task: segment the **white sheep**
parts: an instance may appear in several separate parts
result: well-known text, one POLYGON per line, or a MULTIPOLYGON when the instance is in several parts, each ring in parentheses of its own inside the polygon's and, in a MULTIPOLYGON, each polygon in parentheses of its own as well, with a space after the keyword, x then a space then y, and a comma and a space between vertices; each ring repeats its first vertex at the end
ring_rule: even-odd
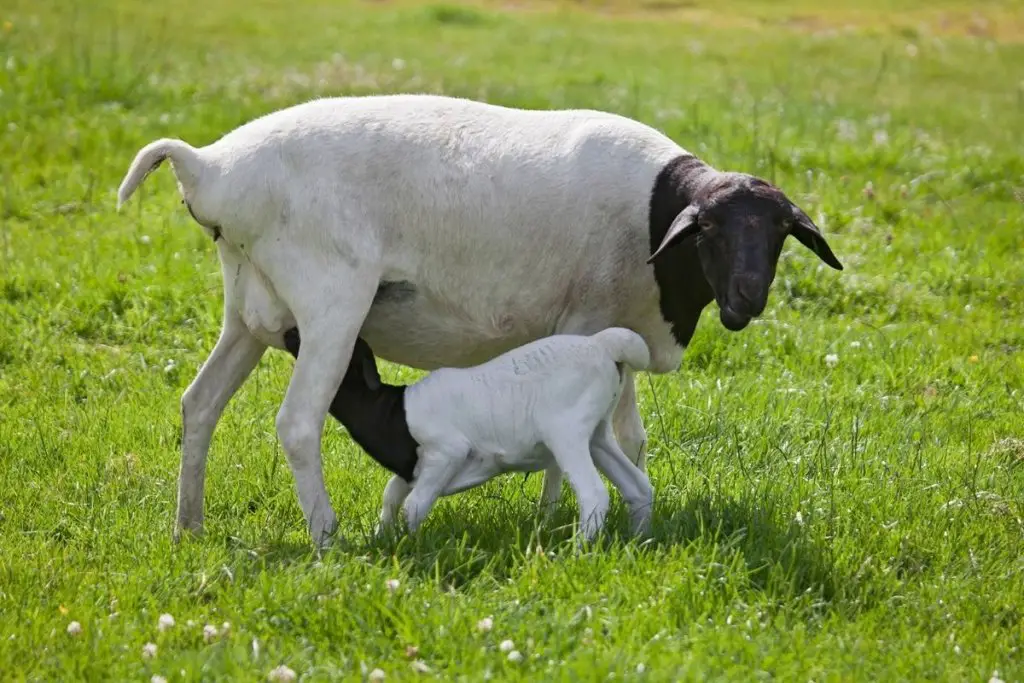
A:
MULTIPOLYGON (((532 472, 556 467, 567 476, 579 503, 579 529, 588 541, 602 529, 610 498, 597 470, 601 470, 624 495, 635 534, 647 530, 653 502, 653 489, 647 476, 622 452, 612 433, 611 419, 629 372, 647 369, 650 361, 649 351, 640 335, 623 328, 610 328, 591 335, 554 335, 530 342, 471 368, 440 368, 408 387, 382 384, 372 350, 360 337, 332 408, 350 428, 354 439, 379 463, 402 463, 402 475, 396 473, 386 485, 380 519, 380 529, 391 528, 401 507, 409 530, 416 531, 438 497, 459 493, 507 472, 532 472)), ((287 350, 300 359, 298 330, 285 335, 287 350)))
MULTIPOLYGON (((621 116, 593 111, 529 111, 428 94, 317 99, 263 116, 198 149, 178 140, 161 139, 140 149, 118 190, 118 207, 163 160, 170 158, 185 205, 216 242, 225 288, 223 329, 209 358, 182 398, 183 439, 175 534, 202 529, 205 468, 209 444, 222 411, 269 346, 283 348, 284 332, 298 326, 305 344, 277 417, 277 430, 295 479, 299 500, 314 541, 324 542, 338 524, 323 481, 320 444, 324 420, 359 335, 368 341, 380 358, 425 370, 475 365, 530 341, 556 333, 588 334, 613 326, 636 330, 650 349, 652 373, 674 371, 706 305, 716 299, 726 328, 739 331, 764 309, 784 239, 791 233, 833 268, 842 268, 813 222, 776 187, 749 175, 715 171, 655 129, 621 116)), ((612 421, 622 447, 643 470, 646 439, 630 374, 612 421)), ((562 476, 556 467, 546 472, 543 501, 557 500, 562 476)))

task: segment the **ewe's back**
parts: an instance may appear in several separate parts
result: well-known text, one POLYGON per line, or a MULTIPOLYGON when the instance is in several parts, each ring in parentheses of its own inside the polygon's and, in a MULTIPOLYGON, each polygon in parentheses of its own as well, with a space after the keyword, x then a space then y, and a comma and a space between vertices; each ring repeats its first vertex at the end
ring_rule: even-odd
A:
POLYGON ((402 217, 402 207, 414 207, 419 214, 435 212, 447 220, 487 220, 491 216, 532 207, 542 211, 598 200, 613 203, 620 197, 647 197, 660 166, 681 151, 668 137, 636 121, 609 113, 586 110, 537 111, 513 109, 469 100, 430 95, 389 95, 381 96, 319 99, 272 113, 237 128, 207 149, 218 150, 229 166, 259 158, 259 166, 284 184, 298 180, 357 193, 364 211, 388 223, 402 217), (392 209, 381 216, 380 206, 392 209))

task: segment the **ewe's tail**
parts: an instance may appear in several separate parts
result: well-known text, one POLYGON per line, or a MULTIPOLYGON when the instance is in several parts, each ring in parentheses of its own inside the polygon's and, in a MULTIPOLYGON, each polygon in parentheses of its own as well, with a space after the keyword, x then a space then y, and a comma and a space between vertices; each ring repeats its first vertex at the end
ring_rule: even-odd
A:
POLYGON ((170 158, 174 172, 183 190, 187 193, 194 189, 205 166, 196 149, 184 141, 165 138, 152 142, 141 149, 137 154, 118 190, 118 211, 151 172, 158 168, 165 159, 170 158))
POLYGON ((591 338, 603 347, 617 363, 623 363, 635 371, 646 370, 650 363, 650 352, 642 337, 631 330, 619 327, 613 327, 594 334, 591 338))

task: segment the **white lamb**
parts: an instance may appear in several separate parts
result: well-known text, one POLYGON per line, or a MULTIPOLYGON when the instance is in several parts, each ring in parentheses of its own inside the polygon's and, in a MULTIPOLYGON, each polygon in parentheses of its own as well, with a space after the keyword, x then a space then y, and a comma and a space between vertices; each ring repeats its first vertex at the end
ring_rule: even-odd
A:
MULTIPOLYGON (((579 531, 589 541, 602 529, 610 500, 598 469, 612 481, 627 503, 634 533, 647 530, 654 495, 649 479, 621 450, 612 433, 611 418, 630 371, 646 370, 650 361, 649 351, 641 336, 625 328, 610 328, 591 335, 555 335, 533 341, 471 368, 440 368, 409 387, 382 384, 371 348, 359 337, 350 364, 331 409, 349 428, 355 440, 378 462, 405 463, 411 476, 393 475, 386 488, 379 522, 382 530, 392 525, 401 506, 410 532, 416 530, 439 496, 451 495, 479 485, 505 472, 531 472, 557 467, 566 475, 579 503, 579 531)), ((298 331, 286 336, 287 349, 300 359, 298 331)))
MULTIPOLYGON (((181 400, 183 431, 175 534, 202 529, 206 461, 212 434, 227 403, 255 367, 267 347, 284 348, 284 333, 298 326, 305 343, 276 419, 278 434, 295 479, 299 501, 314 542, 324 543, 338 525, 321 470, 321 434, 328 410, 348 365, 356 338, 362 336, 382 359, 425 370, 476 365, 528 342, 556 333, 590 334, 609 327, 631 328, 643 338, 651 354, 650 373, 675 370, 706 306, 717 300, 720 320, 729 330, 741 330, 764 310, 784 240, 791 234, 834 268, 842 267, 812 220, 773 185, 753 176, 715 170, 648 125, 615 114, 593 111, 528 111, 430 94, 319 99, 262 116, 199 149, 174 139, 158 140, 139 150, 118 191, 120 207, 153 169, 170 159, 185 206, 216 242, 224 283, 224 324, 216 346, 181 400)), ((643 469, 645 434, 630 372, 613 420, 622 449, 643 469)), ((556 466, 545 473, 544 501, 558 499, 562 472, 556 466)))

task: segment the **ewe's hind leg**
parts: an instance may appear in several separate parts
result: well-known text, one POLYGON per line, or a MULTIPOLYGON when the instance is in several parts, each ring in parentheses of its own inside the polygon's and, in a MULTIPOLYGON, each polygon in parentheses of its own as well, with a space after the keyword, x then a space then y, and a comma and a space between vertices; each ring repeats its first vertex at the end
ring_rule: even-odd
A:
POLYGON ((631 525, 635 534, 646 533, 648 529, 653 505, 653 488, 647 475, 634 465, 622 451, 614 437, 611 427, 607 421, 598 426, 591 443, 593 457, 597 466, 619 490, 630 510, 631 525))
POLYGON ((266 347, 252 336, 236 313, 225 306, 223 329, 214 349, 180 400, 183 427, 181 458, 174 539, 179 541, 182 531, 202 532, 204 513, 204 490, 207 455, 214 430, 226 405, 257 364, 266 347))
POLYGON ((642 471, 646 471, 646 450, 647 434, 638 408, 634 374, 627 370, 624 374, 622 393, 614 410, 612 420, 617 440, 622 450, 633 463, 642 471))
POLYGON ((322 546, 337 528, 337 519, 325 487, 321 455, 322 430, 327 413, 349 364, 356 339, 369 308, 379 280, 379 272, 370 268, 346 267, 346 263, 326 259, 324 253, 285 253, 283 248, 267 266, 268 274, 279 295, 292 311, 302 336, 302 351, 296 360, 291 380, 276 420, 278 434, 295 480, 298 497, 312 540, 322 546))

